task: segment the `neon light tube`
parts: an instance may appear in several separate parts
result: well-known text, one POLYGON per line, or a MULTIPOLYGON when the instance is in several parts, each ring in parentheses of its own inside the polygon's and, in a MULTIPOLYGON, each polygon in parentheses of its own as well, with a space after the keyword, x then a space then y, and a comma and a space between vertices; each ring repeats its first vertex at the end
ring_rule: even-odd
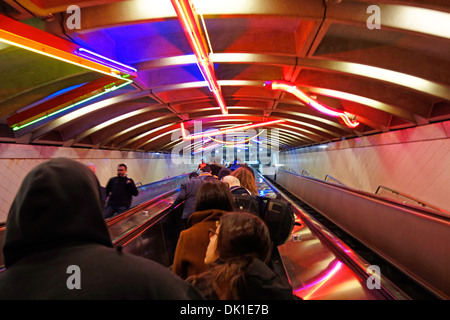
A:
POLYGON ((72 104, 68 106, 48 114, 37 119, 31 121, 22 125, 13 125, 12 128, 15 131, 19 130, 26 127, 30 125, 38 122, 50 117, 67 110, 81 104, 105 94, 116 90, 133 82, 134 81, 130 80, 123 79, 127 81, 126 82, 117 86, 114 85, 110 87, 105 87, 103 91, 93 96, 89 97, 85 99, 72 104))
POLYGON ((180 126, 182 133, 183 140, 191 140, 199 138, 209 137, 228 133, 233 132, 240 130, 244 130, 248 129, 253 128, 280 123, 286 121, 284 120, 271 120, 273 121, 269 121, 258 123, 247 125, 238 126, 226 129, 221 129, 216 131, 200 133, 187 136, 185 131, 184 122, 180 123, 180 126))
POLYGON ((30 51, 56 59, 111 76, 121 79, 121 71, 110 65, 106 65, 98 62, 87 59, 73 53, 79 47, 70 42, 41 30, 30 26, 2 15, 0 15, 0 41, 30 51))
POLYGON ((353 128, 357 127, 359 124, 359 122, 350 120, 346 114, 342 111, 333 109, 329 107, 325 106, 313 99, 304 92, 297 87, 291 83, 285 81, 275 80, 273 81, 266 81, 264 84, 265 87, 272 90, 281 90, 290 93, 295 96, 299 99, 318 111, 325 114, 336 117, 340 117, 348 127, 353 128))
POLYGON ((127 65, 121 63, 106 57, 84 48, 79 48, 74 52, 78 55, 100 64, 105 65, 110 67, 121 71, 125 73, 136 73, 137 69, 127 65))
POLYGON ((228 112, 222 95, 220 87, 215 76, 213 65, 209 57, 207 46, 202 36, 197 14, 190 1, 191 0, 171 0, 173 6, 189 42, 197 59, 197 64, 204 78, 208 84, 209 89, 213 94, 223 114, 227 116, 228 112))
MULTIPOLYGON (((224 141, 213 138, 208 138, 210 139, 216 142, 217 142, 228 145, 238 143, 236 142, 242 143, 246 143, 252 140, 256 141, 258 140, 253 140, 257 137, 262 134, 265 130, 265 128, 255 135, 251 137, 241 141, 242 140, 232 141, 224 141)), ((258 143, 260 143, 259 141, 258 143)))
POLYGON ((0 30, 0 41, 14 46, 46 56, 81 67, 110 76, 112 76, 120 79, 119 70, 114 70, 110 66, 106 66, 102 65, 97 62, 81 58, 69 53, 65 52, 59 50, 37 42, 32 40, 22 38, 16 35, 10 34, 3 30, 0 30))

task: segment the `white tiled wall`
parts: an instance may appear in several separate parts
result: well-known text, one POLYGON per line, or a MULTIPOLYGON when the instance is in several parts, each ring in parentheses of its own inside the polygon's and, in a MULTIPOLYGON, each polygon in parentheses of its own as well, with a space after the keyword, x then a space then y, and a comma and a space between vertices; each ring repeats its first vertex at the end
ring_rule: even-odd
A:
POLYGON ((128 168, 128 176, 136 182, 140 182, 146 184, 166 178, 182 174, 196 169, 198 164, 180 164, 174 165, 169 156, 159 155, 135 152, 127 152, 73 148, 69 148, 45 146, 37 146, 13 144, 0 144, 0 222, 5 221, 11 204, 19 188, 22 181, 28 172, 37 165, 52 158, 59 157, 65 157, 74 159, 84 164, 93 163, 97 168, 97 176, 101 184, 105 186, 110 177, 115 176, 118 163, 125 163, 128 168))
POLYGON ((328 174, 348 186, 368 192, 374 193, 380 184, 446 210, 450 212, 450 121, 414 127, 413 128, 331 143, 327 145, 294 150, 280 153, 280 163, 298 173, 305 169, 316 178, 323 179, 328 174))

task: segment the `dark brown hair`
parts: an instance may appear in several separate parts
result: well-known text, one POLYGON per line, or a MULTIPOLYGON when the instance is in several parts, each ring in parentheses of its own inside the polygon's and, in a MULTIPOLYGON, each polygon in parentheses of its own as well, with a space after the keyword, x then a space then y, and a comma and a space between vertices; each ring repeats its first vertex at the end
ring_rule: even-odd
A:
POLYGON ((249 256, 259 259, 264 262, 267 262, 271 244, 270 235, 267 227, 263 220, 252 214, 244 212, 232 212, 221 217, 219 225, 220 225, 220 230, 217 241, 217 254, 221 260, 231 259, 236 257, 249 256))
POLYGON ((196 202, 195 211, 202 211, 212 209, 217 209, 225 211, 233 211, 233 200, 231 192, 226 184, 217 179, 210 179, 202 183, 197 193, 196 198, 196 202))

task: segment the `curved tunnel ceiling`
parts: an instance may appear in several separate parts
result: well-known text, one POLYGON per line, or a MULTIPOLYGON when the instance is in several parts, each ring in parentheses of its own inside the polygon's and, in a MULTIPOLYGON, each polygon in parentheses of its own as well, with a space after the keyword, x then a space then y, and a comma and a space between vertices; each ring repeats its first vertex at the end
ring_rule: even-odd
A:
POLYGON ((370 11, 371 3, 362 1, 282 0, 193 1, 204 20, 204 31, 210 43, 210 59, 228 111, 227 116, 221 113, 216 100, 199 70, 197 61, 170 0, 137 0, 133 1, 101 0, 90 1, 6 0, 0 7, 0 14, 44 32, 39 36, 49 41, 55 36, 70 44, 88 49, 137 69, 133 82, 77 105, 18 130, 12 130, 11 119, 20 118, 37 105, 51 109, 52 97, 64 94, 64 90, 82 96, 94 82, 103 87, 105 76, 90 70, 68 65, 47 57, 37 57, 33 54, 0 42, 1 79, 0 84, 0 142, 143 151, 169 151, 183 140, 173 138, 182 123, 192 133, 196 121, 201 121, 202 130, 214 129, 278 119, 286 121, 262 128, 279 130, 280 150, 306 146, 442 121, 450 119, 450 5, 449 1, 378 1, 380 29, 372 28, 377 11, 370 11), (315 100, 348 116, 360 125, 351 129, 339 118, 318 112, 288 92, 267 89, 263 83, 273 80, 284 80, 296 86, 315 100), (80 28, 70 28, 68 22, 74 15, 66 10, 71 4, 80 7, 80 28))

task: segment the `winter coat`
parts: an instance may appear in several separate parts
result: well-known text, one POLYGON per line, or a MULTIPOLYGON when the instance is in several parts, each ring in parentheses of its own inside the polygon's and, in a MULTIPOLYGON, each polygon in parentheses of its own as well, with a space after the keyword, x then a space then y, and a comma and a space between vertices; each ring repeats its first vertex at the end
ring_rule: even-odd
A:
POLYGON ((132 196, 138 196, 138 191, 133 180, 134 179, 129 178, 125 176, 121 177, 117 176, 110 179, 107 184, 106 189, 106 195, 109 196, 108 205, 117 207, 122 206, 129 208, 132 202, 132 196))
POLYGON ((215 230, 221 217, 225 212, 225 211, 214 209, 193 212, 188 221, 189 228, 181 232, 178 241, 174 257, 173 266, 173 272, 184 279, 192 275, 195 275, 206 271, 207 267, 204 260, 209 241, 208 229, 212 229, 215 230))

